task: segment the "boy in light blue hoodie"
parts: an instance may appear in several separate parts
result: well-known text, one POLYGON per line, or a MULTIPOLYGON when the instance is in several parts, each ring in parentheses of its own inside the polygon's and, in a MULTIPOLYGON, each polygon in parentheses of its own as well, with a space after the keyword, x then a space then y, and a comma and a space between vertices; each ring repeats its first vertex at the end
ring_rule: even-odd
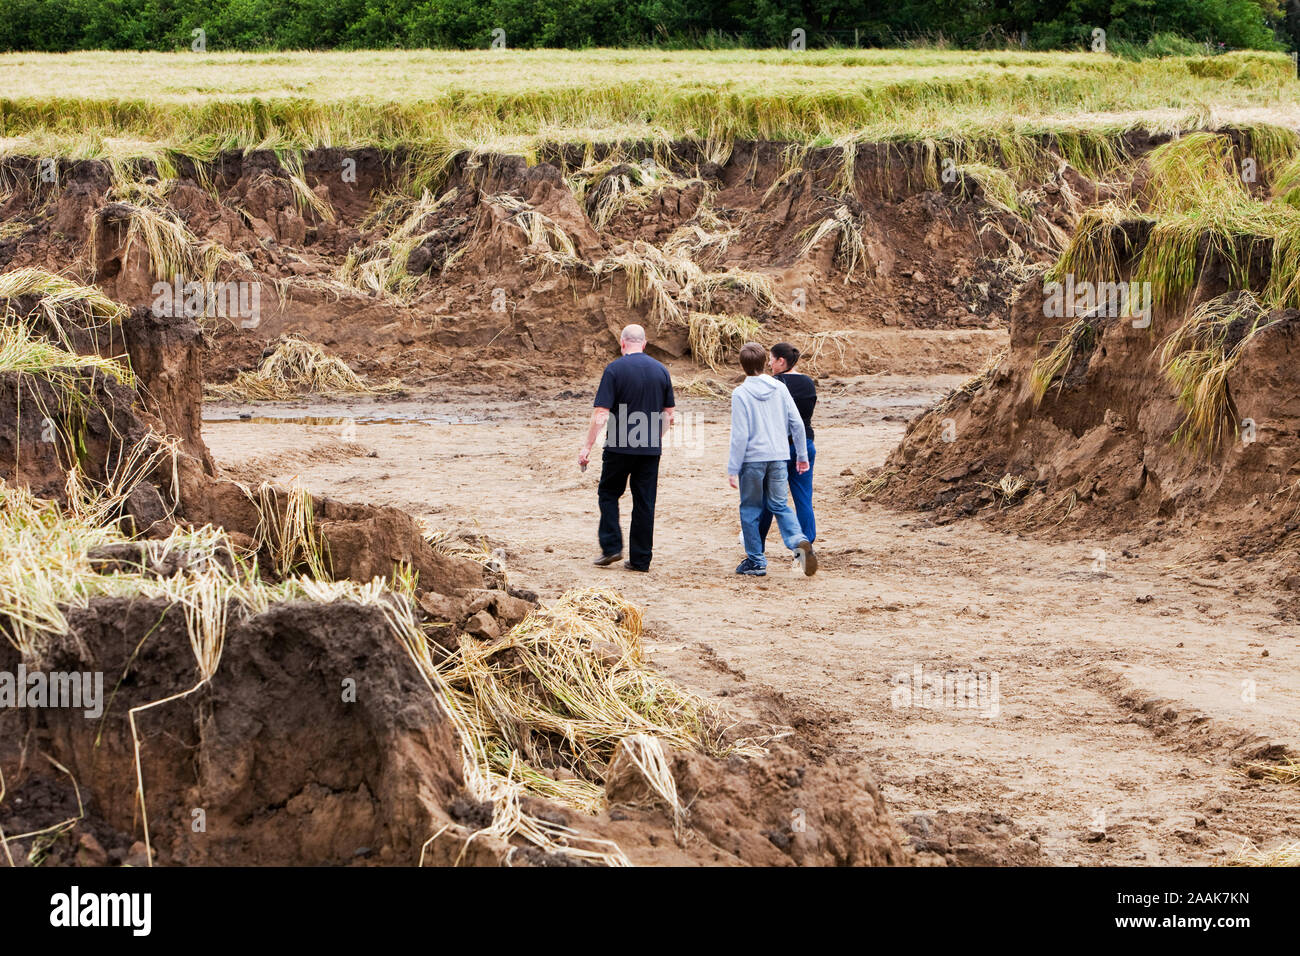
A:
POLYGON ((786 547, 794 552, 806 575, 813 575, 819 566, 811 544, 801 530, 795 511, 789 504, 787 463, 792 435, 799 473, 809 470, 804 423, 786 386, 762 372, 767 360, 766 350, 758 343, 747 343, 740 351, 740 361, 747 379, 733 391, 728 475, 731 486, 740 490, 740 514, 746 557, 736 569, 738 575, 765 576, 766 560, 758 527, 764 507, 773 514, 786 547))

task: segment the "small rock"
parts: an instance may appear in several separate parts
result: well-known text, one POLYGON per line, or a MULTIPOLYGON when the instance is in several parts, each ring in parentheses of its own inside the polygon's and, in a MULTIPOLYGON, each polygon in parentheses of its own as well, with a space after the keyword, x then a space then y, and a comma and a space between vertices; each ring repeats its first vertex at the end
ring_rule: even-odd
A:
POLYGON ((107 865, 109 856, 91 833, 81 833, 76 854, 76 861, 78 866, 87 867, 101 867, 107 865))
POLYGON ((137 841, 132 844, 125 861, 124 865, 138 868, 143 867, 148 867, 150 863, 149 857, 144 842, 137 841))
POLYGON ((501 633, 498 623, 486 609, 477 612, 467 620, 464 629, 467 633, 486 640, 493 640, 499 637, 501 633))
POLYGON ((454 621, 461 615, 458 606, 451 598, 436 592, 425 592, 417 594, 417 601, 421 608, 435 620, 444 621, 454 621))

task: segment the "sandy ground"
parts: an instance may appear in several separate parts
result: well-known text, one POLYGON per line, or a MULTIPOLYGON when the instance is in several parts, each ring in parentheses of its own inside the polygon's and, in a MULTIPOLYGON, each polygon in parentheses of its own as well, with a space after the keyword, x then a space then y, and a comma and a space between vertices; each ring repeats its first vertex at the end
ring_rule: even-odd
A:
POLYGON ((847 470, 878 464, 897 441, 909 418, 958 380, 870 376, 823 383, 816 421, 820 574, 804 579, 775 554, 766 579, 739 578, 737 498, 726 482, 727 402, 682 398, 678 410, 691 427, 661 465, 654 565, 649 575, 594 567, 598 462, 582 475, 576 461, 595 385, 544 388, 513 397, 485 388, 397 401, 208 407, 205 435, 218 461, 236 478, 299 480, 314 492, 403 507, 437 527, 477 531, 508 548, 510 581, 549 598, 573 586, 611 584, 644 607, 656 663, 743 719, 788 725, 814 756, 869 763, 920 861, 1071 864, 1214 863, 1227 858, 1249 840, 1264 848, 1300 837, 1300 790, 1234 774, 1232 763, 1268 745, 1295 751, 1300 738, 1300 633, 1269 588, 1241 589, 1233 577, 1250 574, 1238 561, 1195 567, 1179 558, 1190 542, 1138 548, 1136 536, 1079 540, 1028 539, 994 532, 974 521, 935 528, 924 517, 846 499, 847 470), (923 684, 947 671, 976 677, 988 695, 972 707, 924 706, 923 684))

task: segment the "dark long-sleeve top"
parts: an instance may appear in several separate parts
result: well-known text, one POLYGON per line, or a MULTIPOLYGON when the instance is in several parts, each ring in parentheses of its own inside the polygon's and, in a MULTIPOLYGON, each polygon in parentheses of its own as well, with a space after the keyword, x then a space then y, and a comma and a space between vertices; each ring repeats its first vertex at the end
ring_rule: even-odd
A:
POLYGON ((773 377, 785 385, 794 401, 804 425, 807 440, 813 439, 812 417, 817 400, 815 381, 810 377, 796 372, 785 372, 773 377))

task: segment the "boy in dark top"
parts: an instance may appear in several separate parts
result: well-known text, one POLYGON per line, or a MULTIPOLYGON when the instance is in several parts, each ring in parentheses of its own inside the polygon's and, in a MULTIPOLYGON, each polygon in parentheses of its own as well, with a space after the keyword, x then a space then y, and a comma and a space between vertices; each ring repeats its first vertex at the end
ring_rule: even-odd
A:
POLYGON ((663 364, 644 354, 646 334, 640 325, 628 325, 619 337, 623 356, 606 366, 597 391, 589 431, 579 457, 580 466, 585 470, 593 446, 602 426, 608 426, 598 493, 600 512, 598 536, 602 554, 593 563, 606 567, 621 559, 623 542, 619 514, 619 500, 630 482, 633 504, 629 538, 629 560, 623 565, 630 570, 648 572, 652 554, 654 513, 663 436, 672 425, 675 403, 670 374, 663 364))
MULTIPOLYGON (((815 382, 808 376, 792 371, 800 356, 800 351, 788 342, 779 342, 771 348, 769 364, 774 378, 786 386, 792 397, 804 425, 809 467, 802 475, 796 469, 793 436, 791 436, 791 456, 788 466, 789 490, 801 528, 809 541, 816 541, 816 525, 812 502, 812 483, 816 452, 813 440, 812 418, 817 399, 815 382)), ((773 514, 765 509, 759 520, 759 534, 764 543, 773 519, 773 514)))

